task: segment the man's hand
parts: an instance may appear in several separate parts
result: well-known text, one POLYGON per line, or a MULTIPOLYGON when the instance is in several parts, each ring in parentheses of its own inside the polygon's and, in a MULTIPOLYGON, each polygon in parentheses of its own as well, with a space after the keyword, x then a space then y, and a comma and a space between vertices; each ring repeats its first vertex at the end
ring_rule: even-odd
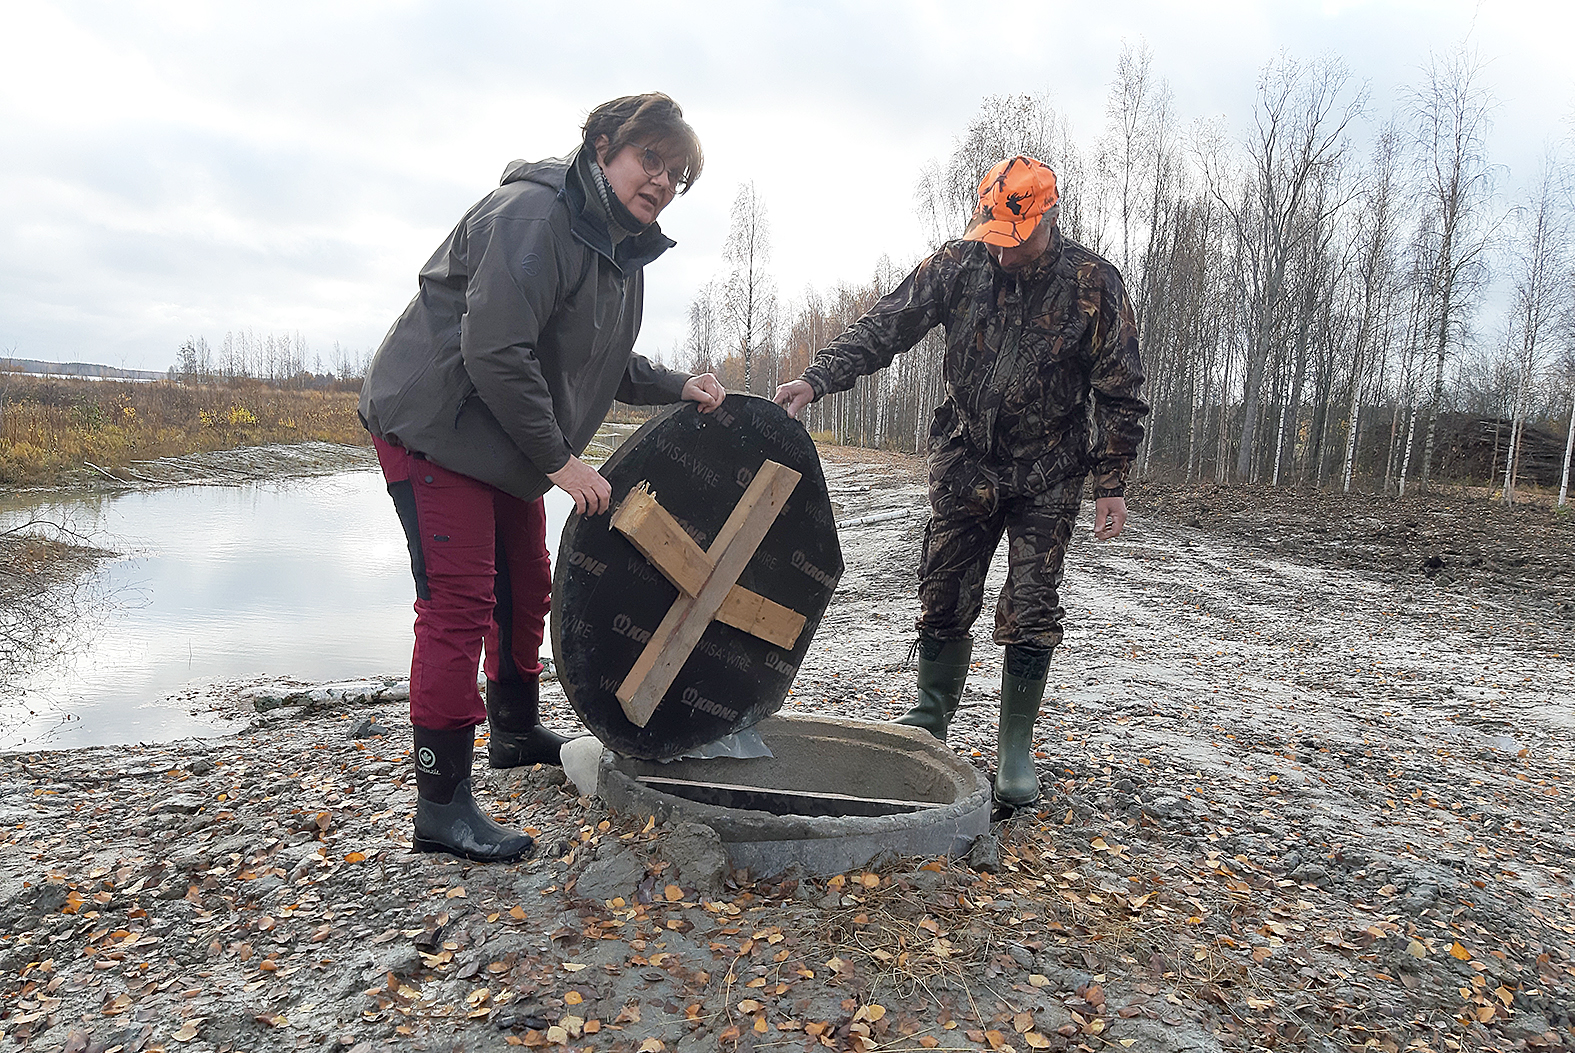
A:
POLYGON ((1095 535, 1098 540, 1110 540, 1122 532, 1126 519, 1126 507, 1123 497, 1096 497, 1095 524, 1095 535))
POLYGON ((576 512, 593 515, 602 513, 609 507, 611 490, 609 483, 601 474, 573 455, 563 467, 547 476, 552 483, 573 497, 576 512))
POLYGON ((814 400, 814 389, 807 381, 795 380, 778 387, 773 400, 776 404, 783 406, 790 417, 797 419, 802 410, 814 400))
POLYGON ((702 413, 709 413, 717 408, 725 397, 725 391, 713 374, 708 372, 690 377, 684 384, 681 395, 683 400, 696 402, 698 410, 702 413))

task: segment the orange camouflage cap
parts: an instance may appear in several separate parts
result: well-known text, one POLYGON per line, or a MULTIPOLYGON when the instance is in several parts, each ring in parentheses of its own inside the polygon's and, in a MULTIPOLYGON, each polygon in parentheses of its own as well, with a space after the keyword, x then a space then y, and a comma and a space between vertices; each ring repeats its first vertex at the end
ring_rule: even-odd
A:
POLYGON ((1044 213, 1058 202, 1056 176, 1052 169, 1035 159, 1020 155, 996 163, 985 175, 979 187, 979 206, 962 238, 1009 248, 1021 244, 1032 235, 1044 213))

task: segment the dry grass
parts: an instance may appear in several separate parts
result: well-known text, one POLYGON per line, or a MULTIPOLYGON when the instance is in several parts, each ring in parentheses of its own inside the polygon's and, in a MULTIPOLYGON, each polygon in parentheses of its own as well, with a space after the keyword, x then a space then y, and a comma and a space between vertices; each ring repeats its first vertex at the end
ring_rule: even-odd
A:
POLYGON ((39 486, 62 482, 89 463, 111 469, 156 458, 261 444, 313 441, 363 445, 369 441, 356 416, 357 395, 353 392, 280 390, 252 380, 221 385, 183 385, 162 381, 147 383, 36 378, 12 375, 0 382, 0 485, 39 486))

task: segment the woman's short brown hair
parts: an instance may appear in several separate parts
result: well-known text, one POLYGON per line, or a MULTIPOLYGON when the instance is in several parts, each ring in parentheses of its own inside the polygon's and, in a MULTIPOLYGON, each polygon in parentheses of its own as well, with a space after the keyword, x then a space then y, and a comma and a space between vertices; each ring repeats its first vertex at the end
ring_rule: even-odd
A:
MULTIPOLYGON (((703 155, 697 135, 684 119, 677 103, 662 92, 616 98, 591 110, 582 129, 585 147, 593 150, 602 135, 608 138, 606 156, 609 160, 624 147, 633 144, 647 145, 658 142, 676 145, 683 153, 682 167, 684 192, 699 178, 703 165, 703 155)), ((676 158, 663 158, 672 164, 676 158)))

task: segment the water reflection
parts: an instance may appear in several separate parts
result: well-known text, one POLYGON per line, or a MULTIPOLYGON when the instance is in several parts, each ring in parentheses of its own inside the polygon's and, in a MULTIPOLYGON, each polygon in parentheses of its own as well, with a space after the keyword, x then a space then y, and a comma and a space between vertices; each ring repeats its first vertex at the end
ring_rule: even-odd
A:
MULTIPOLYGON (((408 672, 413 593, 406 545, 379 473, 370 469, 321 478, 232 486, 188 486, 145 492, 17 504, 0 511, 0 523, 11 524, 33 517, 65 523, 97 545, 123 554, 103 564, 97 586, 114 600, 108 614, 79 623, 82 639, 67 658, 52 661, 21 684, 21 694, 0 700, 0 750, 24 745, 54 748, 172 739, 231 730, 210 716, 189 712, 195 688, 208 681, 260 676, 288 676, 314 681, 408 672)), ((548 495, 550 551, 573 503, 559 490, 548 495)))

